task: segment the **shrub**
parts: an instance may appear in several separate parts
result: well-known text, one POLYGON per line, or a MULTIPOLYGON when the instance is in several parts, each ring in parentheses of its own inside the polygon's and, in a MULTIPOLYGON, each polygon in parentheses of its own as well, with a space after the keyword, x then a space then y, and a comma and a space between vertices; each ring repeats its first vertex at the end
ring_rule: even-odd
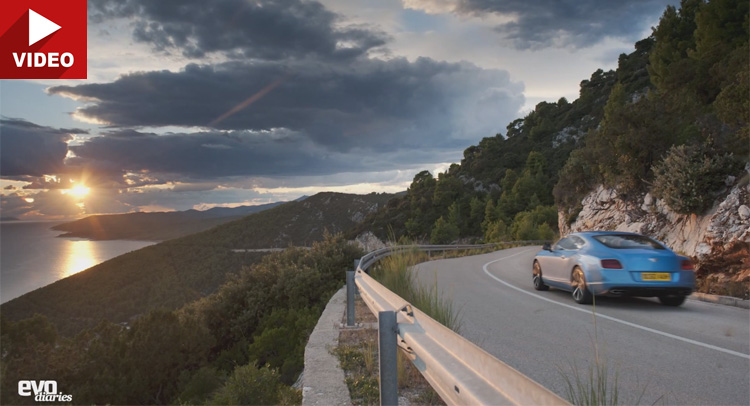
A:
POLYGON ((436 221, 431 233, 430 240, 431 244, 448 244, 456 240, 459 236, 460 230, 456 225, 449 221, 445 221, 443 217, 441 217, 436 221))
POLYGON ((553 239, 557 229, 557 212, 555 206, 538 206, 532 210, 521 212, 516 215, 512 224, 510 232, 511 237, 515 240, 528 240, 553 239))
POLYGON ((222 386, 222 383, 225 378, 221 372, 214 368, 208 367, 203 367, 193 373, 184 370, 180 377, 182 392, 177 400, 177 403, 184 404, 202 404, 209 398, 212 393, 222 386))
POLYGON ((584 148, 573 151, 563 167, 560 171, 558 183, 554 186, 553 193, 556 203, 563 208, 573 208, 580 205, 583 198, 591 191, 595 189, 598 184, 602 183, 603 179, 599 171, 597 163, 597 157, 592 148, 584 148))
POLYGON ((274 405, 285 403, 294 398, 293 389, 282 384, 277 371, 266 366, 258 369, 254 363, 237 368, 222 388, 218 390, 211 400, 209 404, 220 405, 274 405))
POLYGON ((280 380, 284 383, 290 385, 294 383, 304 366, 304 352, 308 336, 315 326, 321 313, 318 309, 282 309, 274 309, 271 314, 263 319, 258 330, 262 332, 254 336, 253 342, 249 347, 249 358, 263 364, 268 364, 273 368, 278 368, 280 372, 280 380))
POLYGON ((484 239, 486 243, 499 242, 504 241, 508 239, 507 234, 507 225, 501 220, 497 220, 497 221, 489 223, 485 232, 484 239))
POLYGON ((723 187, 726 176, 733 171, 736 164, 730 154, 719 154, 704 146, 690 146, 682 145, 672 147, 662 161, 655 165, 653 169, 655 175, 652 192, 657 197, 663 199, 672 210, 680 214, 702 213, 711 206, 717 192, 723 187))

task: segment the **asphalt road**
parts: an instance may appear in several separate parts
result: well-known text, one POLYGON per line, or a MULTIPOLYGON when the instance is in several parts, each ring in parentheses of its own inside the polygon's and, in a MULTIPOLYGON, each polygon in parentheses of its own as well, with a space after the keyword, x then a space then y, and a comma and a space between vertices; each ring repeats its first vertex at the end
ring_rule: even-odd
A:
POLYGON ((576 304, 568 292, 553 289, 541 293, 532 289, 531 264, 540 247, 520 247, 484 255, 427 262, 415 267, 420 282, 432 285, 436 282, 445 299, 451 300, 461 316, 461 334, 501 360, 567 399, 564 376, 573 377, 576 369, 585 382, 598 351, 600 361, 607 365, 611 383, 616 376, 620 404, 709 405, 750 405, 750 310, 691 300, 679 307, 664 307, 654 298, 596 298, 594 306, 576 304))

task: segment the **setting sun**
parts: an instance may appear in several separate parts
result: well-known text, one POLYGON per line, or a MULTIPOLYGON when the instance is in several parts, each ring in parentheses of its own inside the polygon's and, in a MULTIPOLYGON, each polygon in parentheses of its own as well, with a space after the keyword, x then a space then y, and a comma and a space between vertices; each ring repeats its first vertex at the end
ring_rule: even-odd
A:
POLYGON ((87 187, 83 185, 77 185, 72 188, 68 189, 67 193, 75 197, 79 197, 80 198, 85 196, 90 193, 90 188, 87 187))

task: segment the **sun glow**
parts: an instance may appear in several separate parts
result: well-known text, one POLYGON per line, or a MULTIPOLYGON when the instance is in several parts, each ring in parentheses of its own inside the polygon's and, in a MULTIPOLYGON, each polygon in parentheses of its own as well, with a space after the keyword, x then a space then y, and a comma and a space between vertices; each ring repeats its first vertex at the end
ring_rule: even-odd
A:
POLYGON ((78 198, 82 198, 89 194, 90 192, 90 188, 83 185, 75 185, 75 186, 71 188, 64 191, 63 190, 63 194, 69 194, 74 197, 78 198))

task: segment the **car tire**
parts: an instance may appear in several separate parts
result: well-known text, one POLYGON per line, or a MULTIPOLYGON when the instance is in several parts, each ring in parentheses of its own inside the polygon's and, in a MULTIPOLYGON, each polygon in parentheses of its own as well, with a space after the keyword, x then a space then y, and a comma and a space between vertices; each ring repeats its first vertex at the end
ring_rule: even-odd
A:
POLYGON ((582 304, 591 304, 593 299, 592 293, 588 290, 584 274, 581 268, 576 266, 573 270, 571 277, 571 282, 572 294, 573 298, 577 303, 582 304))
POLYGON ((540 291, 545 291, 549 290, 549 286, 544 283, 542 277, 542 272, 541 267, 538 261, 534 261, 532 274, 533 280, 533 285, 535 290, 540 291))
POLYGON ((672 295, 668 296, 659 296, 658 298, 662 305, 669 306, 679 306, 683 304, 686 299, 686 296, 682 295, 672 295))

